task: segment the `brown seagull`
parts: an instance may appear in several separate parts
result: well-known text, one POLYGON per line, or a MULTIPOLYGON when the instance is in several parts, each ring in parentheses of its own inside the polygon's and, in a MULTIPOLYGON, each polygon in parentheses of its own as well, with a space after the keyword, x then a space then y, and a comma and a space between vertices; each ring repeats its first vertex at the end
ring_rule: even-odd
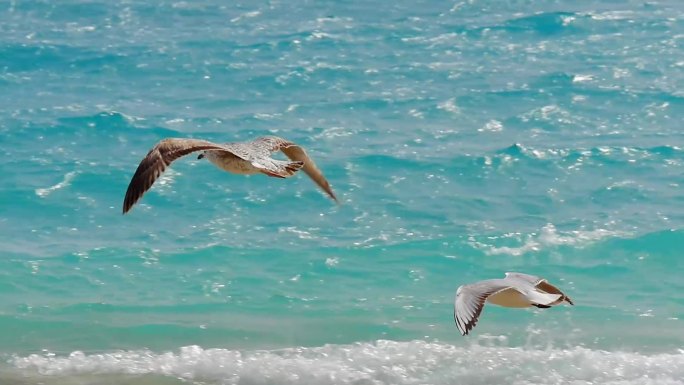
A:
POLYGON ((247 175, 261 173, 272 177, 285 178, 293 176, 300 168, 331 198, 337 203, 337 199, 328 182, 320 170, 301 147, 287 140, 273 136, 264 136, 249 142, 240 142, 219 144, 199 139, 167 138, 157 143, 148 153, 140 163, 128 186, 123 205, 123 214, 127 213, 174 160, 193 152, 202 151, 198 159, 205 158, 223 170, 233 173, 247 175), (271 153, 281 150, 291 161, 284 161, 271 158, 271 153))

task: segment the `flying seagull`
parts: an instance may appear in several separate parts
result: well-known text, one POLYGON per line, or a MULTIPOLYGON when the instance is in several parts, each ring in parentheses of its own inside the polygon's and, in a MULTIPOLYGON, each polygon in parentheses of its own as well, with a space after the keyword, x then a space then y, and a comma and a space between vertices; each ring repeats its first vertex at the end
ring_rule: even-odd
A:
POLYGON ((152 148, 140 163, 128 186, 123 205, 123 213, 126 214, 174 160, 191 153, 201 151, 197 159, 205 158, 221 169, 233 173, 247 175, 261 173, 272 177, 285 178, 293 176, 300 168, 332 199, 337 203, 337 199, 328 182, 320 170, 301 147, 287 140, 273 136, 264 136, 249 142, 239 142, 219 144, 204 140, 195 139, 169 138, 160 141, 152 148), (284 161, 271 158, 271 153, 281 150, 291 161, 284 161))
POLYGON ((521 273, 507 272, 504 279, 491 279, 460 286, 457 290, 454 305, 454 319, 457 326, 462 335, 468 334, 476 325, 486 301, 500 306, 516 308, 531 307, 546 308, 566 302, 573 306, 574 304, 571 299, 554 286, 549 283, 545 279, 531 275, 521 273))

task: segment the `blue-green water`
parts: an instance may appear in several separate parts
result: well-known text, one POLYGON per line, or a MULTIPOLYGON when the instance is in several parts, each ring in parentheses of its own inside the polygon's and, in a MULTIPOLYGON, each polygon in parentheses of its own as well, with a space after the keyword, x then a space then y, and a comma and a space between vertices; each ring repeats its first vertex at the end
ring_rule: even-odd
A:
POLYGON ((684 384, 684 193, 684 92, 684 5, 678 1, 475 1, 321 2, 121 1, 13 1, 0 3, 0 280, 0 384, 495 384, 684 384), (127 216, 120 215, 124 193, 136 166, 152 145, 164 137, 193 137, 219 141, 247 140, 262 135, 279 135, 303 145, 325 173, 342 203, 335 206, 302 174, 288 180, 230 175, 190 156, 175 163, 127 216), (545 276, 572 297, 577 306, 533 311, 487 306, 472 336, 461 337, 451 319, 455 288, 475 280, 501 277, 506 270, 545 276))

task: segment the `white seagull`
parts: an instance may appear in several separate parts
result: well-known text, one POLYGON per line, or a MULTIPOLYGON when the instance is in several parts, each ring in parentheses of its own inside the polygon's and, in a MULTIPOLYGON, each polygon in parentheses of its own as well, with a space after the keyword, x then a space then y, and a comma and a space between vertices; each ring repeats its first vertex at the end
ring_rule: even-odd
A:
POLYGON ((301 168, 332 200, 338 201, 328 182, 320 170, 301 147, 287 140, 273 136, 264 136, 249 142, 239 142, 219 144, 204 140, 195 139, 167 138, 157 143, 148 153, 140 163, 131 180, 126 193, 123 205, 123 214, 127 213, 174 160, 194 152, 202 151, 197 159, 206 158, 216 166, 228 172, 246 175, 261 173, 272 177, 285 178, 292 176, 301 168), (281 151, 292 161, 284 161, 271 158, 271 152, 281 151))
POLYGON ((507 272, 504 279, 491 279, 460 286, 457 290, 454 305, 454 319, 457 326, 462 335, 467 335, 476 325, 486 301, 500 306, 516 308, 531 307, 546 308, 566 302, 571 305, 575 305, 571 299, 544 279, 539 277, 522 273, 507 272))

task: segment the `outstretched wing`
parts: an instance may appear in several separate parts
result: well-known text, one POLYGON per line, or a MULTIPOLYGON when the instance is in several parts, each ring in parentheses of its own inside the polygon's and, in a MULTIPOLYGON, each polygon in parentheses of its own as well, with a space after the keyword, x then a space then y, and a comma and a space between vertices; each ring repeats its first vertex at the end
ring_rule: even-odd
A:
POLYGON ((466 336, 476 325, 485 303, 488 297, 497 292, 508 289, 510 287, 497 282, 502 280, 488 280, 466 285, 460 286, 457 291, 454 303, 454 320, 461 334, 466 336))
POLYGON ((338 201, 329 183, 321 171, 316 165, 314 161, 308 156, 303 148, 285 139, 273 136, 258 137, 253 143, 255 147, 267 149, 269 152, 282 151, 290 160, 303 162, 303 170, 328 196, 336 202, 338 201))
POLYGON ((156 180, 174 160, 193 152, 204 150, 227 150, 222 146, 205 140, 174 138, 167 138, 157 143, 148 153, 140 163, 133 176, 127 189, 123 205, 123 214, 126 214, 133 206, 153 184, 156 180))

